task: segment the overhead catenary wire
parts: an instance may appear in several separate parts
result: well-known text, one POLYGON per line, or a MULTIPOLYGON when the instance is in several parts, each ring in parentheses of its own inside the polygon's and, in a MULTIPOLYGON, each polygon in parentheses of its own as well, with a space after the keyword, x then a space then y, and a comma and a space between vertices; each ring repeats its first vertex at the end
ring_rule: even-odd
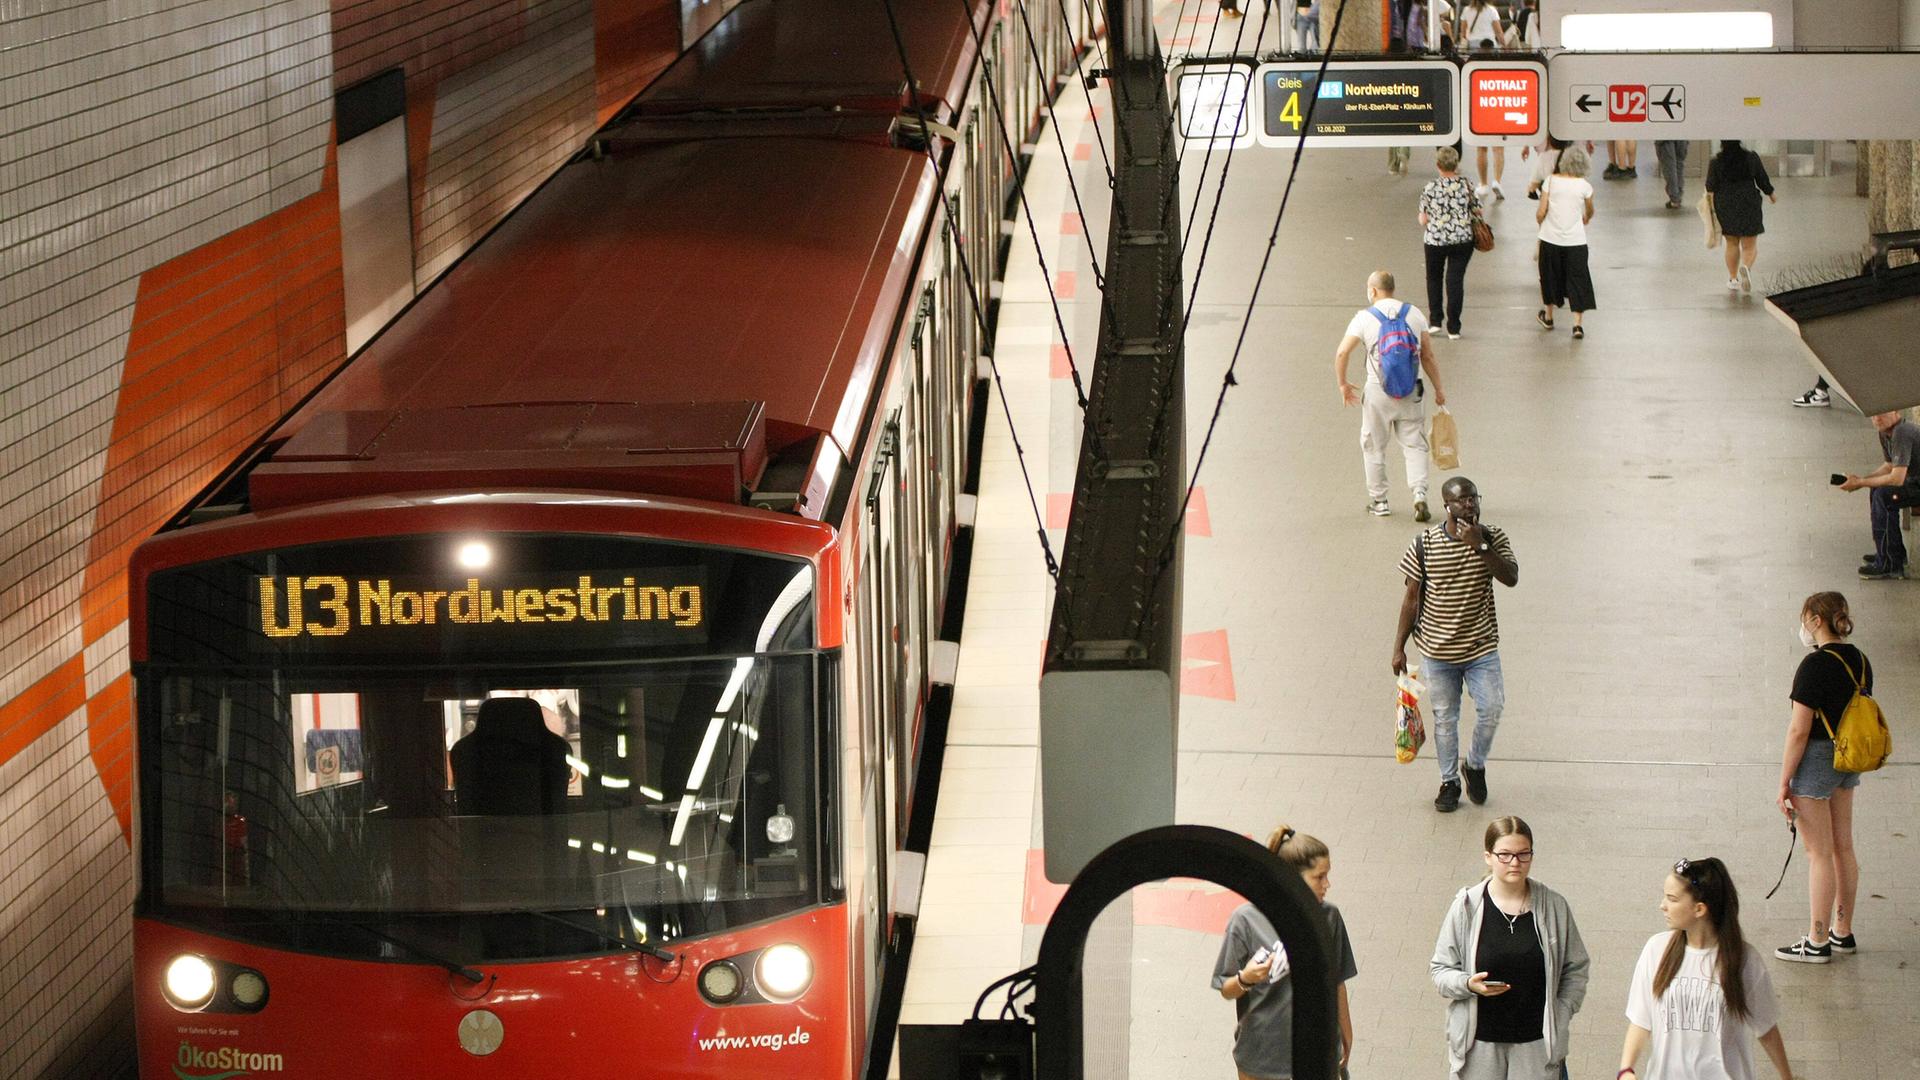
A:
MULTIPOLYGON (((1196 196, 1182 232, 1182 250, 1184 251, 1190 239, 1192 230, 1198 216, 1198 210, 1201 202, 1200 193, 1204 186, 1217 138, 1209 137, 1202 161, 1202 169, 1195 186, 1196 196)), ((1257 50, 1264 36, 1271 5, 1264 0, 1261 4, 1261 16, 1254 43, 1257 50)), ((1233 44, 1233 53, 1239 55, 1247 20, 1240 19, 1233 44)), ((1228 155, 1223 166, 1221 189, 1224 189, 1225 170, 1230 164, 1235 140, 1229 140, 1228 155)), ((1177 195, 1179 185, 1169 185, 1169 201, 1177 195)), ((1242 112, 1243 118, 1248 105, 1243 101, 1242 112)), ((1181 148, 1182 154, 1180 160, 1184 160, 1185 143, 1181 148)), ((1209 236, 1213 224, 1209 221, 1209 236)), ((1252 97, 1250 85, 1248 99, 1252 97)))
MULTIPOLYGON (((910 110, 919 122, 923 148, 939 182, 935 200, 941 205, 949 227, 956 236, 965 236, 947 196, 948 171, 941 163, 930 127, 920 103, 919 83, 913 72, 909 55, 892 0, 881 0, 902 67, 910 102, 910 110)), ((1053 553, 1012 413, 1001 372, 991 350, 982 350, 991 371, 1036 524, 1036 531, 1049 576, 1058 580, 1059 566, 1053 553)), ((956 244, 953 249, 961 268, 970 306, 984 343, 990 330, 981 305, 975 276, 964 252, 964 245, 956 244)), ((968 25, 973 25, 970 8, 968 25)))
MULTIPOLYGON (((1227 151, 1216 187, 1214 198, 1182 320, 1181 333, 1182 341, 1191 322, 1194 306, 1204 272, 1228 177, 1238 142, 1237 137, 1228 141, 1227 151)), ((1196 186, 1194 208, 1183 237, 1182 250, 1185 250, 1203 193, 1206 165, 1204 158, 1200 182, 1196 186)), ((1263 3, 1260 29, 1256 34, 1256 50, 1263 37, 1269 8, 1263 3)), ((1243 119, 1254 98, 1254 88, 1250 83, 1248 96, 1241 105, 1243 119)), ((1208 139, 1210 155, 1218 128, 1208 139)), ((1234 127, 1237 134, 1238 121, 1234 127)))
MULTIPOLYGON (((1074 78, 1081 86, 1089 113, 1089 122, 1093 129, 1094 141, 1099 149, 1108 187, 1113 188, 1115 184, 1115 175, 1104 137, 1100 131, 1097 110, 1092 97, 1092 91, 1082 63, 1082 51, 1076 42, 1072 52, 1075 67, 1074 78)), ((1066 5, 1066 0, 1057 0, 1062 20, 1062 25, 1070 27, 1071 21, 1066 5)), ((1093 25, 1089 11, 1089 33, 1093 34, 1093 25)), ((1082 0, 1082 5, 1086 4, 1088 0, 1082 0)))
MULTIPOLYGON (((1257 275, 1253 283, 1227 370, 1223 377, 1218 396, 1179 510, 1163 543, 1158 559, 1159 572, 1164 572, 1172 558, 1222 412, 1228 391, 1236 384, 1235 370, 1244 348, 1257 301, 1277 243, 1277 239, 1304 154, 1305 142, 1311 130, 1319 96, 1317 92, 1309 96, 1305 117, 1301 125, 1287 179, 1272 225, 1257 275)), ((1316 77, 1315 88, 1323 84, 1333 56, 1348 0, 1341 0, 1331 25, 1316 77)), ((1218 213, 1217 201, 1213 214, 1218 213)))
MULTIPOLYGON (((982 81, 987 90, 991 112, 1009 163, 1016 178, 1016 196, 1033 243, 1040 276, 1046 288, 1055 324, 1062 341, 1077 402, 1083 413, 1089 403, 1082 376, 1073 352, 1071 340, 1040 239, 1035 219, 1025 189, 1025 172, 1021 167, 1000 98, 990 78, 982 81)), ((974 36, 976 47, 983 57, 986 53, 986 44, 982 31, 973 18, 973 0, 958 0, 974 36)), ((1100 278, 1097 261, 1093 267, 1103 289, 1105 280, 1100 278)), ((1087 233, 1082 213, 1083 234, 1087 233)))
MULTIPOLYGON (((1042 94, 1043 107, 1057 146, 1075 209, 1082 223, 1080 232, 1086 247, 1097 287, 1104 292, 1105 280, 1093 242, 1091 232, 1084 224, 1087 220, 1071 161, 1053 102, 1054 93, 1042 94)), ((1047 70, 1038 47, 1026 1, 1018 0, 1018 10, 1029 52, 1036 71, 1044 74, 1047 70)), ((1113 206, 1121 216, 1121 227, 1126 228, 1123 203, 1116 201, 1113 206)), ((1097 123, 1090 115, 1089 122, 1097 128, 1097 123)), ((1022 186, 1022 201, 1024 206, 1025 196, 1022 186)))

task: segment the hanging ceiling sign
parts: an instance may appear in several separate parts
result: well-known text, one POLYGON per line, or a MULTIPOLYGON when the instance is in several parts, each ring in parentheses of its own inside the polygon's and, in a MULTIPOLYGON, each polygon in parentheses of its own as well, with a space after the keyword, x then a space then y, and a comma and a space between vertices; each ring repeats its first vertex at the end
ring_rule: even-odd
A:
POLYGON ((1509 143, 1527 145, 1539 141, 1545 131, 1546 65, 1530 61, 1475 61, 1466 63, 1461 71, 1459 114, 1462 118, 1462 140, 1469 146, 1501 146, 1509 143))
POLYGON ((1338 62, 1330 64, 1323 83, 1318 62, 1262 64, 1255 72, 1261 106, 1255 138, 1261 146, 1292 147, 1304 131, 1309 148, 1450 145, 1459 140, 1457 106, 1459 69, 1448 61, 1399 61, 1391 62, 1338 62))
POLYGON ((1920 53, 1829 52, 1558 53, 1548 61, 1548 127, 1562 139, 1640 139, 1673 140, 1728 139, 1920 139, 1920 53))
POLYGON ((1181 138, 1191 141, 1213 141, 1220 146, 1246 147, 1254 143, 1254 121, 1251 108, 1254 68, 1249 64, 1213 62, 1182 65, 1177 68, 1173 79, 1175 107, 1181 138))

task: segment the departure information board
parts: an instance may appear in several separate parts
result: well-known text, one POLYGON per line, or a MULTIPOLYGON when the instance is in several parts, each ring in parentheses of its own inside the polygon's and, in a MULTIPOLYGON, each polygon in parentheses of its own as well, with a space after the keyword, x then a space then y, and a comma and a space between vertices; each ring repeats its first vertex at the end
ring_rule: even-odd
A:
POLYGON ((1391 64, 1344 62, 1330 64, 1323 82, 1316 63, 1279 63, 1262 65, 1256 72, 1262 109, 1257 141, 1264 146, 1292 146, 1305 131, 1308 147, 1369 146, 1448 146, 1458 141, 1457 104, 1458 69, 1447 61, 1399 61, 1391 64))

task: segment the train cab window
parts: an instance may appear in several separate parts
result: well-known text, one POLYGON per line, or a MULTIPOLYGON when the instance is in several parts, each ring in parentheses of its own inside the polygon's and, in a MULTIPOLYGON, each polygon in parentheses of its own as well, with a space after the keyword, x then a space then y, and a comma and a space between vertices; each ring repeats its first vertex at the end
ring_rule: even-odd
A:
MULTIPOLYGON (((586 954, 713 933, 821 902, 833 830, 821 827, 832 786, 820 748, 828 658, 813 648, 812 569, 790 561, 737 557, 700 575, 707 612, 722 598, 751 604, 749 613, 679 650, 629 642, 562 653, 441 639, 424 655, 337 654, 246 653, 245 643, 154 638, 159 651, 242 647, 227 664, 147 663, 136 675, 141 718, 144 909, 275 944, 381 957, 405 957, 409 948, 474 961, 586 954)), ((177 617, 168 620, 204 639, 225 623, 177 617)), ((233 590, 175 590, 202 606, 233 590)))

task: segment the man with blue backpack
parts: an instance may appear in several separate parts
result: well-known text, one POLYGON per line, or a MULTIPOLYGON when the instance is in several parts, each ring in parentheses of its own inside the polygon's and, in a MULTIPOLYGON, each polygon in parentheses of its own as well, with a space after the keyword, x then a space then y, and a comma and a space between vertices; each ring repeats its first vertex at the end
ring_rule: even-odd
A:
POLYGON ((1423 523, 1431 520, 1427 502, 1429 450, 1423 399, 1426 386, 1420 376, 1430 379, 1436 406, 1445 406, 1446 400, 1429 337, 1429 320, 1414 306, 1394 298, 1395 281, 1391 273, 1382 269, 1368 276, 1366 306, 1350 322, 1335 357, 1336 380, 1345 405, 1362 407, 1361 441, 1369 499, 1367 511, 1377 517, 1390 515, 1385 453, 1390 438, 1403 448, 1408 482, 1413 494, 1415 519, 1423 523), (1346 380, 1350 354, 1361 344, 1367 349, 1365 388, 1357 389, 1346 380))

